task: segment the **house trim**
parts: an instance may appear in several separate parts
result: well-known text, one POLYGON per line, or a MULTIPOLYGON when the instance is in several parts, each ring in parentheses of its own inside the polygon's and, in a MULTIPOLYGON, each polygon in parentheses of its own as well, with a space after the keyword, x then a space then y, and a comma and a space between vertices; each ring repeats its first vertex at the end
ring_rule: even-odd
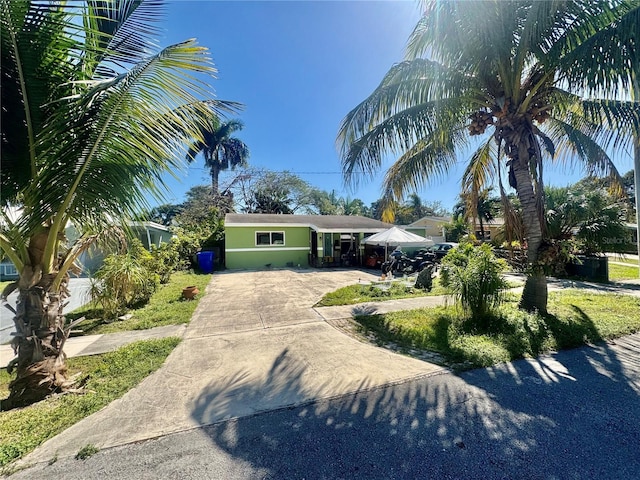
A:
POLYGON ((308 251, 311 249, 308 247, 278 247, 264 246, 266 247, 246 248, 227 248, 226 251, 229 252, 254 252, 275 251, 308 251))

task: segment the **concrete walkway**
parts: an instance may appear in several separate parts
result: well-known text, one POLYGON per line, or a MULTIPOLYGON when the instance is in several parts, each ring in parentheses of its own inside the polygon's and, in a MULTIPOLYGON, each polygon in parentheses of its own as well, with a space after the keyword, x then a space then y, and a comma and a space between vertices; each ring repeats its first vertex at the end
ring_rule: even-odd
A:
MULTIPOLYGON (((93 355, 109 352, 128 344, 141 340, 154 339, 168 337, 182 337, 188 325, 183 324, 181 325, 173 325, 163 326, 145 330, 138 330, 106 334, 90 335, 69 338, 65 344, 64 351, 67 357, 71 357, 93 355)), ((9 343, 5 345, 0 345, 0 366, 5 367, 14 357, 14 353, 9 343)))

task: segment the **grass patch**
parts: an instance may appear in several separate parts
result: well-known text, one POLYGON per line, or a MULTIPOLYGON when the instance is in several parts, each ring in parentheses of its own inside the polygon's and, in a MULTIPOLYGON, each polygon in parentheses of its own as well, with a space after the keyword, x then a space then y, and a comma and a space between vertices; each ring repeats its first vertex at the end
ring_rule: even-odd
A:
MULTIPOLYGON (((71 358, 66 361, 71 375, 82 372, 82 377, 89 377, 85 387, 86 393, 79 395, 72 394, 52 397, 28 407, 0 412, 0 468, 22 457, 50 438, 120 397, 161 366, 168 355, 180 343, 180 338, 164 338, 164 339, 140 341, 123 347, 113 352, 95 356, 71 358)), ((3 369, 0 373, 0 398, 8 397, 8 384, 11 378, 3 369)))
POLYGON ((89 444, 80 449, 77 454, 76 453, 75 459, 80 460, 84 460, 99 452, 99 450, 95 445, 89 444))
POLYGON ((447 294, 445 290, 439 283, 439 278, 433 279, 433 289, 429 292, 408 286, 401 280, 391 282, 390 287, 366 284, 358 284, 346 286, 335 291, 327 294, 315 305, 316 307, 329 306, 348 305, 374 301, 379 301, 418 297, 432 295, 442 295, 447 294))
POLYGON ((94 307, 90 304, 84 306, 66 316, 71 319, 79 318, 84 316, 88 319, 80 323, 76 328, 81 330, 86 334, 100 334, 134 330, 143 330, 158 326, 183 324, 189 322, 198 302, 183 300, 182 291, 185 286, 196 285, 201 292, 199 297, 203 295, 205 289, 212 276, 208 274, 198 274, 183 272, 177 272, 172 275, 169 283, 161 286, 152 296, 148 304, 129 312, 133 315, 131 319, 106 322, 101 317, 101 310, 94 307))
POLYGON ((404 350, 415 349, 429 350, 440 353, 447 364, 457 370, 487 366, 526 357, 534 357, 546 352, 575 347, 640 331, 640 299, 636 297, 611 294, 594 294, 571 289, 559 292, 551 292, 549 296, 549 315, 530 314, 517 309, 518 298, 511 294, 504 305, 492 314, 473 323, 458 309, 452 306, 394 312, 382 315, 357 316, 356 320, 365 332, 373 332, 380 344, 392 342, 404 350))
POLYGON ((638 261, 634 259, 620 256, 609 256, 609 262, 614 262, 623 263, 635 266, 638 266, 638 261))
POLYGON ((638 266, 634 266, 630 265, 628 266, 616 264, 609 263, 608 268, 610 281, 616 281, 634 279, 639 279, 639 271, 638 266))

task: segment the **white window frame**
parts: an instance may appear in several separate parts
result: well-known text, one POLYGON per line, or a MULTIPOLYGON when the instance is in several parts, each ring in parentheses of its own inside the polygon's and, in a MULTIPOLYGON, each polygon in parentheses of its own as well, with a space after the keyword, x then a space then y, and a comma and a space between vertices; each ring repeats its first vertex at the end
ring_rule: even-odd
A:
POLYGON ((285 232, 283 231, 255 231, 254 239, 255 241, 255 246, 258 247, 283 246, 286 244, 285 232), (258 234, 269 234, 269 244, 258 244, 258 234), (274 243, 273 234, 282 234, 282 243, 274 243))

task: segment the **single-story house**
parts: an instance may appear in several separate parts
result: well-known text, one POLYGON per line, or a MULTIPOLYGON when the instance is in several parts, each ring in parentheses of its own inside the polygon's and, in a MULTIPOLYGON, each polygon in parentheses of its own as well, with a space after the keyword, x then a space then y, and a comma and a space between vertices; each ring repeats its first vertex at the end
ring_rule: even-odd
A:
POLYGON ((365 254, 365 245, 360 242, 366 237, 394 226, 374 219, 357 216, 323 215, 251 214, 226 214, 225 219, 225 266, 230 269, 249 269, 271 267, 324 266, 351 265, 360 264, 365 254))
POLYGON ((446 241, 444 227, 444 225, 451 222, 453 218, 449 217, 426 216, 404 227, 405 230, 432 240, 437 243, 446 241))
POLYGON ((488 221, 483 221, 484 238, 482 237, 482 233, 478 219, 474 219, 473 226, 473 230, 475 235, 478 240, 490 241, 500 237, 504 238, 504 234, 505 222, 504 218, 500 217, 496 217, 488 221))
MULTIPOLYGON (((168 228, 163 225, 153 222, 130 222, 129 226, 135 238, 138 238, 146 249, 150 249, 151 245, 159 246, 161 243, 170 241, 172 235, 168 228)), ((101 250, 95 247, 91 247, 79 257, 79 263, 82 265, 83 273, 89 275, 97 270, 102 264, 106 254, 101 250)), ((19 273, 12 262, 7 259, 0 262, 0 280, 14 280, 19 277, 19 273)), ((72 225, 68 225, 66 229, 65 234, 70 241, 74 241, 78 236, 77 230, 72 225)))
MULTIPOLYGON (((173 234, 169 230, 169 228, 159 223, 148 221, 142 222, 129 222, 128 226, 133 237, 141 241, 144 248, 150 251, 151 245, 158 246, 171 240, 173 234)), ((83 253, 80 257, 79 262, 82 266, 84 274, 90 275, 101 267, 105 257, 105 252, 100 249, 92 246, 88 251, 83 253)))

